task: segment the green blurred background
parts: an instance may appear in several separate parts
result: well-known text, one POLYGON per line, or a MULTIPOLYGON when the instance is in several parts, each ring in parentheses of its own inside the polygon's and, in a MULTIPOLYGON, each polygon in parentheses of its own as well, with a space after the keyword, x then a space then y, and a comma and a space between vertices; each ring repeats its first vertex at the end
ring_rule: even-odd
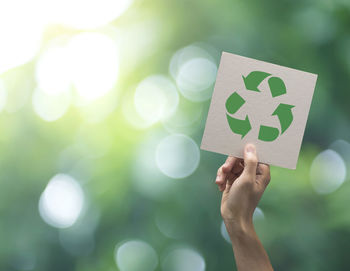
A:
POLYGON ((211 95, 221 52, 226 51, 318 74, 318 80, 309 116, 297 169, 293 170, 272 167, 272 180, 254 215, 255 226, 276 270, 349 270, 350 232, 350 125, 349 89, 350 81, 350 2, 346 0, 210 1, 200 0, 114 0, 60 0, 3 0, 0 4, 0 270, 151 271, 155 270, 176 271, 235 270, 232 251, 219 212, 220 194, 214 183, 217 169, 224 160, 225 156, 199 150, 211 95))

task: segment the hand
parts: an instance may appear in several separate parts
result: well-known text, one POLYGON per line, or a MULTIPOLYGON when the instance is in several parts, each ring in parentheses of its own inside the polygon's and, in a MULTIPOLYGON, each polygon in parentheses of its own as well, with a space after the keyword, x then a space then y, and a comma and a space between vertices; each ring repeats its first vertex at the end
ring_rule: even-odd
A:
POLYGON ((241 159, 229 156, 224 164, 218 170, 216 181, 220 190, 223 191, 221 206, 221 214, 225 222, 230 224, 239 228, 252 224, 252 219, 253 213, 262 195, 270 180, 270 170, 269 166, 258 162, 255 146, 251 144, 246 144, 244 152, 244 161, 241 159))
POLYGON ((259 202, 262 195, 270 180, 270 170, 269 166, 258 162, 255 146, 251 144, 245 145, 244 156, 244 160, 233 157, 228 157, 225 163, 219 168, 216 180, 220 190, 223 191, 221 205, 221 213, 228 233, 231 239, 237 267, 238 271, 271 271, 273 269, 267 254, 254 229, 252 219, 254 211, 259 202))

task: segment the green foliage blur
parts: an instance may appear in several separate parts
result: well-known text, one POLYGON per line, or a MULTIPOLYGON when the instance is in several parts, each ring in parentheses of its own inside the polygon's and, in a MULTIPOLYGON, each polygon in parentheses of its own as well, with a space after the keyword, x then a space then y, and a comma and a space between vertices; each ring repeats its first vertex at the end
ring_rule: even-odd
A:
MULTIPOLYGON (((199 253, 205 262, 205 270, 236 270, 231 245, 221 236, 220 193, 214 183, 217 169, 226 160, 223 155, 200 151, 200 165, 191 175, 182 179, 173 179, 160 172, 145 172, 140 165, 153 158, 157 143, 170 134, 161 121, 143 129, 132 126, 123 113, 123 106, 139 82, 153 74, 169 75, 169 63, 175 51, 192 44, 203 44, 213 51, 212 56, 218 64, 221 50, 318 74, 318 79, 296 171, 273 167, 271 171, 272 180, 259 205, 265 218, 256 220, 255 227, 270 257, 275 270, 349 270, 350 232, 350 172, 349 148, 343 147, 350 142, 350 2, 346 0, 282 0, 252 1, 224 0, 220 1, 200 0, 135 0, 126 12, 107 26, 93 30, 110 33, 111 29, 126 29, 120 34, 129 52, 122 52, 118 82, 106 98, 116 103, 110 114, 100 122, 86 122, 86 116, 95 114, 103 107, 96 103, 85 109, 73 106, 58 120, 50 122, 41 119, 33 110, 31 95, 36 87, 35 68, 39 56, 50 42, 60 36, 72 36, 84 31, 56 25, 48 27, 45 31, 40 51, 31 61, 0 74, 0 78, 8 88, 8 106, 0 114, 0 270, 52 270, 77 271, 120 270, 115 256, 118 245, 129 240, 141 240, 153 247, 158 259, 154 270, 167 270, 163 262, 169 250, 177 246, 190 248, 199 253), (77 223, 68 228, 60 229, 45 223, 39 212, 39 199, 51 178, 60 173, 70 174, 79 182, 84 192, 86 206, 77 223), (347 173, 345 180, 336 190, 329 193, 317 193, 310 180, 310 169, 316 155, 333 146, 341 146, 336 151, 346 163, 347 173), (147 25, 149 32, 135 34, 128 40, 127 32, 135 25, 147 25), (92 232, 84 235, 84 229, 94 223, 92 232), (152 34, 149 41, 143 42, 143 36, 152 34)), ((185 134, 200 145, 210 100, 193 102, 180 95, 180 102, 184 114, 193 115, 200 112, 200 117, 187 127, 173 125, 173 132, 185 134)), ((328 175, 331 182, 334 171, 328 175)), ((202 270, 193 266, 193 271, 202 270)))

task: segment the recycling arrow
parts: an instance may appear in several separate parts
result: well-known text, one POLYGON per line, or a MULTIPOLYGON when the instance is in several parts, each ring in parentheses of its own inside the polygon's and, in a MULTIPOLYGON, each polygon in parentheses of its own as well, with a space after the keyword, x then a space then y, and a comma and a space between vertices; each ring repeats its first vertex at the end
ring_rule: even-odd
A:
POLYGON ((233 114, 245 103, 245 100, 236 92, 234 92, 227 100, 225 105, 228 113, 233 114))
POLYGON ((274 97, 282 95, 286 93, 286 87, 283 81, 283 80, 278 77, 272 77, 270 78, 269 78, 268 82, 270 89, 270 90, 272 97, 274 97))
MULTIPOLYGON (((275 140, 278 136, 283 134, 290 126, 293 120, 292 108, 296 106, 280 103, 272 114, 271 116, 276 115, 279 120, 281 129, 274 127, 263 125, 259 125, 259 130, 258 139, 263 141, 270 142, 275 140)), ((287 91, 285 84, 281 78, 274 76, 270 76, 272 74, 261 71, 251 71, 246 77, 242 76, 246 89, 251 91, 260 92, 258 87, 262 82, 264 80, 269 77, 268 82, 269 87, 272 98, 285 94, 287 91)), ((233 133, 240 134, 242 139, 252 128, 247 114, 244 120, 235 118, 228 114, 234 115, 246 102, 236 91, 227 98, 225 105, 227 111, 226 115, 229 126, 233 133)))
POLYGON ((259 133, 258 138, 259 139, 263 141, 273 141, 277 138, 279 134, 279 130, 277 128, 268 126, 260 125, 259 133))
POLYGON ((279 104, 275 111, 271 114, 273 115, 277 115, 278 118, 280 122, 281 128, 281 134, 283 134, 291 124, 293 120, 293 115, 291 109, 296 106, 280 103, 282 104, 279 104))
POLYGON ((227 118, 227 120, 232 131, 237 134, 241 135, 241 139, 242 138, 251 130, 251 125, 248 116, 243 120, 234 118, 226 114, 227 118))
POLYGON ((260 92, 260 90, 258 88, 258 87, 263 80, 270 75, 269 73, 258 71, 254 71, 250 73, 246 77, 242 76, 245 86, 247 90, 251 90, 253 91, 260 92))

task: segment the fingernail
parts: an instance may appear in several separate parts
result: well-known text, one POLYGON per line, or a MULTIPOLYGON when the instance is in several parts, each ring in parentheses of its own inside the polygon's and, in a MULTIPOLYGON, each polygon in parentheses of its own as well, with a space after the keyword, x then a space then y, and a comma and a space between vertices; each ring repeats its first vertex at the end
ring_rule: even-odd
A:
POLYGON ((248 145, 246 149, 246 152, 249 153, 254 153, 255 149, 253 145, 248 145))

